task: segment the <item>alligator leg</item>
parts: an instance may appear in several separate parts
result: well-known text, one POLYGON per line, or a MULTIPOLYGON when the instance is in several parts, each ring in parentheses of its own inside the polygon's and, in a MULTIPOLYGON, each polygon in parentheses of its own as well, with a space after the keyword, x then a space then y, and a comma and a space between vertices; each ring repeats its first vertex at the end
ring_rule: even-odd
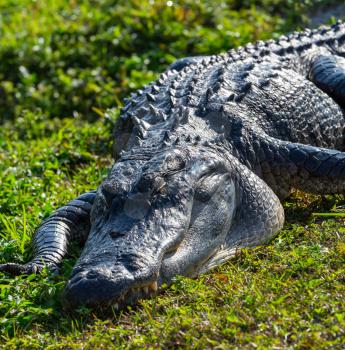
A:
POLYGON ((326 54, 322 54, 313 58, 312 58, 309 64, 309 71, 308 78, 318 86, 322 90, 332 97, 340 106, 345 107, 345 58, 336 55, 326 54))
POLYGON ((262 177, 275 192, 279 194, 282 186, 289 188, 293 187, 309 193, 322 194, 328 194, 345 193, 345 153, 337 150, 317 147, 296 143, 290 143, 272 138, 268 138, 260 144, 263 150, 261 163, 262 177))
POLYGON ((57 210, 43 222, 34 235, 33 244, 34 256, 32 260, 24 265, 15 263, 8 263, 0 265, 0 271, 4 271, 13 275, 37 273, 41 271, 44 265, 52 270, 57 270, 57 266, 66 254, 69 241, 85 241, 88 235, 90 228, 90 211, 97 191, 92 191, 87 193, 83 194, 57 210))
POLYGON ((345 193, 345 152, 329 149, 310 146, 302 144, 286 142, 271 138, 261 142, 262 154, 262 175, 263 181, 246 168, 242 166, 237 166, 241 175, 236 176, 239 180, 239 210, 236 215, 230 231, 222 247, 201 268, 198 272, 204 272, 224 262, 234 255, 239 248, 261 245, 269 240, 282 226, 284 218, 283 210, 278 198, 271 189, 283 198, 291 187, 297 188, 309 193, 325 194, 345 193))

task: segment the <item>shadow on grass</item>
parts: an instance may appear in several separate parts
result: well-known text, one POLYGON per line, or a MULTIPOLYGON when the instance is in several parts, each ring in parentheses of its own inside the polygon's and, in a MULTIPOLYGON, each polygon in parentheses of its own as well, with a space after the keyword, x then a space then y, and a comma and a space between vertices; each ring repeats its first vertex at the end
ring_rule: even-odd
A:
POLYGON ((328 213, 336 208, 345 205, 345 200, 343 195, 316 195, 306 194, 300 191, 296 191, 285 200, 283 204, 285 213, 285 220, 286 224, 290 224, 305 225, 309 223, 313 220, 321 221, 327 219, 325 218, 322 219, 313 217, 313 213, 328 213))

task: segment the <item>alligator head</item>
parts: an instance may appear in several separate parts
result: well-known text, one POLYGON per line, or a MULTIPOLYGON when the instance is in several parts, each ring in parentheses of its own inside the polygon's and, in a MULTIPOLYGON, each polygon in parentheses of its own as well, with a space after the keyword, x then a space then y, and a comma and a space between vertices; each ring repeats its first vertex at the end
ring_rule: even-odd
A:
POLYGON ((196 276, 206 262, 219 249, 229 231, 236 206, 236 186, 231 169, 221 156, 202 147, 194 148, 183 147, 158 151, 153 157, 139 156, 123 157, 113 167, 108 177, 99 188, 91 214, 91 231, 83 251, 73 271, 72 276, 65 290, 65 298, 69 306, 73 308, 81 304, 99 307, 113 305, 120 308, 155 292, 162 283, 169 283, 175 275, 196 276))

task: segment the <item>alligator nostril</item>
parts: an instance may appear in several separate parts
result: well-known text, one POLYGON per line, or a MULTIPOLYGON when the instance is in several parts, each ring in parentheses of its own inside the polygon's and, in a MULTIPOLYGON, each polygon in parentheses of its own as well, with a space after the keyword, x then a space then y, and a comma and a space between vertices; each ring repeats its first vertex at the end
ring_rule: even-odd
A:
POLYGON ((123 232, 115 230, 112 230, 109 234, 112 238, 116 238, 125 236, 126 234, 123 232))

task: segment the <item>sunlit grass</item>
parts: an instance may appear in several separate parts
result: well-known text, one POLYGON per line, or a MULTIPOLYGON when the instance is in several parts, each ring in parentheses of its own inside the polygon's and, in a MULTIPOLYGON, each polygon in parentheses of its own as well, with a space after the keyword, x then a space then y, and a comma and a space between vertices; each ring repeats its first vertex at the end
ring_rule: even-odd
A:
POLYGON ((1 214, 0 215, 0 221, 4 227, 4 231, 0 233, 0 238, 14 240, 17 247, 20 253, 24 255, 25 248, 30 241, 32 237, 28 234, 27 219, 27 214, 24 206, 22 206, 22 213, 21 215, 22 221, 19 228, 17 223, 13 219, 1 214))
MULTIPOLYGON (((115 2, 107 1, 96 2, 59 0, 52 2, 5 0, 0 5, 0 62, 0 88, 5 92, 0 98, 1 120, 5 120, 0 129, 0 262, 25 262, 30 258, 31 238, 35 228, 55 209, 82 193, 97 188, 112 164, 110 142, 113 122, 119 112, 117 108, 107 113, 107 107, 121 105, 122 97, 151 79, 176 58, 190 54, 207 54, 225 50, 254 39, 274 37, 304 21, 309 2, 260 1, 258 9, 250 2, 175 2, 171 8, 164 2, 155 2, 153 8, 148 1, 115 2), (79 86, 73 79, 84 79, 86 83, 79 86), (83 61, 85 51, 91 52, 87 62, 83 61), (55 47, 49 51, 53 38, 55 47), (75 71, 67 70, 74 65, 75 71)), ((164 288, 158 296, 119 313, 98 314, 83 307, 72 316, 64 311, 62 299, 63 290, 79 250, 77 246, 72 247, 71 255, 63 262, 60 275, 52 275, 46 270, 41 276, 11 277, 0 272, 0 348, 9 349, 193 348, 298 349, 343 348, 345 336, 345 233, 343 213, 344 198, 340 196, 312 196, 297 192, 284 204, 287 218, 284 228, 268 246, 243 251, 231 261, 198 279, 176 278, 172 286, 164 288)))

